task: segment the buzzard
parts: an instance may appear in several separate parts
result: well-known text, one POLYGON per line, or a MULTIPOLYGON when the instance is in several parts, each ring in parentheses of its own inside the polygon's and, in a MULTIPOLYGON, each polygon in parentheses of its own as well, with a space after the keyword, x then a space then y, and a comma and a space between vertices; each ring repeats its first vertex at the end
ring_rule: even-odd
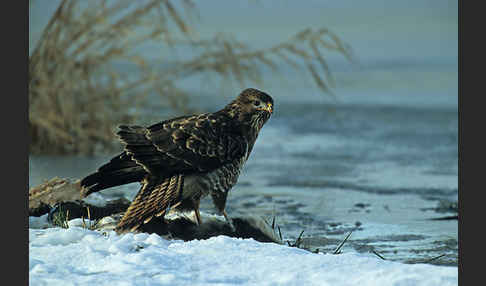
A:
POLYGON ((174 209, 180 211, 195 211, 197 223, 201 224, 199 209, 200 200, 210 194, 216 208, 232 226, 225 209, 228 192, 236 183, 241 170, 251 152, 260 130, 270 117, 273 111, 273 98, 266 93, 256 89, 249 88, 242 91, 233 101, 217 112, 177 117, 147 127, 120 125, 117 134, 124 145, 124 151, 99 168, 96 172, 81 180, 81 193, 84 198, 94 192, 113 187, 134 182, 141 182, 141 188, 115 229, 118 233, 135 230, 153 218, 165 215, 168 209, 174 209))

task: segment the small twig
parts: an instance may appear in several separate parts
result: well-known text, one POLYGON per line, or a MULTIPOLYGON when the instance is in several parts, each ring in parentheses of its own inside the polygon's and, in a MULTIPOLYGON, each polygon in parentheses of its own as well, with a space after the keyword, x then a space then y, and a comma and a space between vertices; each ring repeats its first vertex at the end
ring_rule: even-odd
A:
POLYGON ((69 208, 66 212, 65 223, 64 221, 65 225, 65 228, 69 228, 69 223, 68 225, 69 217, 69 208))
POLYGON ((88 206, 86 207, 87 211, 87 214, 89 222, 89 228, 91 231, 92 227, 91 218, 90 214, 90 210, 88 206))
POLYGON ((341 253, 340 250, 344 244, 348 239, 353 231, 352 229, 350 232, 341 243, 336 249, 333 254, 339 254, 341 253))
POLYGON ((447 254, 441 254, 441 255, 434 257, 430 259, 428 259, 422 262, 423 263, 430 263, 430 262, 440 258, 446 255, 447 254))
POLYGON ((293 244, 289 243, 291 242, 287 240, 287 244, 291 247, 295 247, 299 248, 301 241, 302 236, 304 232, 304 230, 302 230, 300 234, 296 240, 293 244))
POLYGON ((371 251, 371 252, 383 260, 386 260, 384 257, 374 250, 371 251))
POLYGON ((302 236, 304 232, 304 230, 302 230, 295 243, 294 244, 295 247, 299 247, 302 241, 301 240, 302 236))
POLYGON ((449 216, 434 218, 429 219, 431 220, 456 220, 460 219, 458 217, 458 215, 454 215, 453 216, 449 216))

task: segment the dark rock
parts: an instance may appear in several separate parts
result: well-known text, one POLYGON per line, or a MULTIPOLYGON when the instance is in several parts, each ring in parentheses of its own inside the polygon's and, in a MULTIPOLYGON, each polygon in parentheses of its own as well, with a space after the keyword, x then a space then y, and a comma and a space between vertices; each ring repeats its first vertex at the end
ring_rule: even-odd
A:
POLYGON ((130 201, 124 198, 120 198, 122 199, 118 199, 106 202, 105 206, 98 206, 87 203, 83 201, 59 202, 54 207, 50 208, 48 220, 52 222, 52 218, 60 212, 69 212, 69 219, 80 218, 88 218, 92 220, 98 220, 104 217, 114 214, 118 213, 123 212, 127 209, 130 204, 130 201))
MULTIPOLYGON (((69 212, 68 219, 81 218, 88 218, 95 221, 94 229, 101 230, 113 230, 130 204, 125 198, 106 202, 104 206, 92 205, 80 199, 79 179, 74 182, 64 179, 55 178, 29 190, 29 216, 40 216, 49 212, 48 220, 52 221, 54 217, 60 214, 64 215, 69 212)), ((282 243, 275 231, 263 218, 252 216, 242 216, 232 218, 234 231, 222 217, 201 213, 203 223, 198 225, 184 213, 171 213, 164 218, 156 217, 139 228, 138 232, 156 233, 169 239, 191 240, 196 239, 206 239, 213 236, 224 235, 241 238, 252 238, 258 241, 282 243)))

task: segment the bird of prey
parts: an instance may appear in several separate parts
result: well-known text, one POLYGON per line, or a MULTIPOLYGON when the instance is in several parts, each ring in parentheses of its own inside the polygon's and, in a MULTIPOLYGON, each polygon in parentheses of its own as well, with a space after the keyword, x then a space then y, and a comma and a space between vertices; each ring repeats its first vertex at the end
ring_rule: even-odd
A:
POLYGON ((250 154, 260 131, 273 112, 273 98, 266 93, 256 89, 250 88, 244 90, 232 101, 219 111, 173 118, 147 127, 120 125, 117 134, 124 145, 124 151, 99 168, 96 172, 81 180, 81 193, 84 198, 94 192, 113 187, 134 182, 141 182, 141 188, 115 229, 119 233, 135 230, 153 218, 165 215, 168 209, 180 211, 195 211, 197 223, 201 224, 199 209, 200 200, 210 194, 216 208, 232 226, 225 209, 228 192, 236 183, 243 166, 250 154))

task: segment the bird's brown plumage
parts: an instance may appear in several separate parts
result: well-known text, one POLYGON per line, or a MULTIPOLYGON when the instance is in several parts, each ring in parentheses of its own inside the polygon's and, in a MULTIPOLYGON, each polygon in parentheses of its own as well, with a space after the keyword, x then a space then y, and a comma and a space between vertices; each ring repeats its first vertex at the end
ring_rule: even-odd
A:
POLYGON ((238 97, 218 112, 178 117, 146 127, 121 125, 117 134, 125 147, 122 153, 81 181, 83 197, 103 189, 134 182, 141 182, 142 186, 117 227, 117 232, 132 231, 156 216, 163 216, 168 209, 187 210, 195 210, 199 222, 199 200, 210 193, 216 208, 226 216, 224 210, 228 192, 236 182, 242 167, 248 158, 261 128, 270 117, 273 110, 273 100, 267 93, 251 88, 242 91, 238 97))

